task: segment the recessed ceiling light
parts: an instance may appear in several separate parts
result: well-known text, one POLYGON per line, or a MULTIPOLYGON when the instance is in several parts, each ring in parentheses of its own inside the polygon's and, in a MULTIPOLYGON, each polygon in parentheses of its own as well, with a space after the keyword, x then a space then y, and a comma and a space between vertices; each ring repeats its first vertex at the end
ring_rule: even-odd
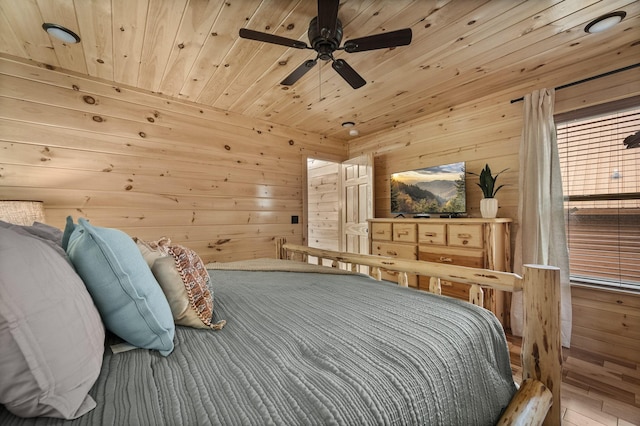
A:
POLYGON ((45 23, 41 26, 48 34, 64 42, 69 43, 75 44, 80 42, 80 37, 74 32, 60 25, 56 24, 49 23, 45 23))
POLYGON ((355 123, 350 121, 346 121, 348 122, 344 122, 340 125, 343 127, 348 128, 355 126, 355 123))
POLYGON ((618 11, 607 14, 601 16, 592 21, 585 27, 584 31, 588 33, 596 33, 604 31, 611 28, 622 21, 626 17, 626 12, 622 11, 618 11))

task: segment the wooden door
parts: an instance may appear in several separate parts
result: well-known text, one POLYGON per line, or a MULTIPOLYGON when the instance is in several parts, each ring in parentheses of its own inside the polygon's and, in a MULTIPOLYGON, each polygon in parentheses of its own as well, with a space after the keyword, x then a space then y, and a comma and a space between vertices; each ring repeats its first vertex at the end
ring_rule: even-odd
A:
POLYGON ((341 202, 341 233, 342 237, 341 246, 341 251, 364 254, 369 254, 368 231, 368 224, 367 219, 372 218, 374 214, 373 199, 373 155, 369 154, 357 157, 343 162, 341 166, 341 202))

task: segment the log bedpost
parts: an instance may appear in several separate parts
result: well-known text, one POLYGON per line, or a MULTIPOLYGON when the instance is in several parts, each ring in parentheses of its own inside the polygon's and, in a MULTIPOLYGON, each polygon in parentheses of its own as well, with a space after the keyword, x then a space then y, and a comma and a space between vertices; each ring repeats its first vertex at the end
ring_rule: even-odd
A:
POLYGON ((439 277, 430 277, 429 286, 429 292, 436 294, 441 295, 441 281, 439 277))
POLYGON ((380 268, 375 266, 371 268, 371 276, 373 276, 377 281, 381 281, 382 279, 382 272, 380 268))
POLYGON ((469 302, 472 304, 482 307, 484 307, 484 292, 480 285, 474 284, 470 286, 469 297, 469 302))
POLYGON ((540 382, 532 379, 523 380, 523 382, 507 408, 502 415, 497 425, 502 426, 514 426, 537 425, 542 424, 552 403, 552 395, 548 388, 540 382))
POLYGON ((561 425, 561 374, 562 362, 560 328, 560 269, 555 267, 536 265, 523 265, 523 283, 524 325, 522 347, 522 352, 523 381, 531 378, 541 381, 553 394, 552 405, 544 421, 543 425, 561 425))
POLYGON ((276 238, 276 259, 286 260, 287 259, 286 254, 283 247, 286 242, 285 238, 279 237, 281 238, 276 238))
POLYGON ((398 275, 398 284, 403 287, 408 287, 408 276, 406 272, 399 272, 398 275))

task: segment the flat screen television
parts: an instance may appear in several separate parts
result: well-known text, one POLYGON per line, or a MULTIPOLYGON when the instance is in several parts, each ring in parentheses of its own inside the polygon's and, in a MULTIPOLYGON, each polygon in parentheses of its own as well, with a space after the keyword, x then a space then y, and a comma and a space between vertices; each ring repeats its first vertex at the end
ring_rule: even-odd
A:
POLYGON ((423 168, 391 174, 391 213, 396 215, 400 214, 417 216, 421 215, 444 214, 462 214, 466 212, 465 162, 455 163, 423 168))

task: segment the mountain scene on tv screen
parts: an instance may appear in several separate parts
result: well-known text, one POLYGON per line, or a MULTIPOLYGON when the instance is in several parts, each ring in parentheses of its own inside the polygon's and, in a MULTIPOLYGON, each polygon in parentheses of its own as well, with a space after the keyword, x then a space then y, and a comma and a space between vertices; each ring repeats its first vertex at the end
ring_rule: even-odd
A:
POLYGON ((409 213, 413 214, 428 213, 459 213, 465 211, 465 186, 464 175, 462 172, 456 180, 445 180, 441 179, 429 180, 427 176, 422 180, 407 179, 403 180, 401 176, 391 178, 391 211, 398 213, 409 213))

